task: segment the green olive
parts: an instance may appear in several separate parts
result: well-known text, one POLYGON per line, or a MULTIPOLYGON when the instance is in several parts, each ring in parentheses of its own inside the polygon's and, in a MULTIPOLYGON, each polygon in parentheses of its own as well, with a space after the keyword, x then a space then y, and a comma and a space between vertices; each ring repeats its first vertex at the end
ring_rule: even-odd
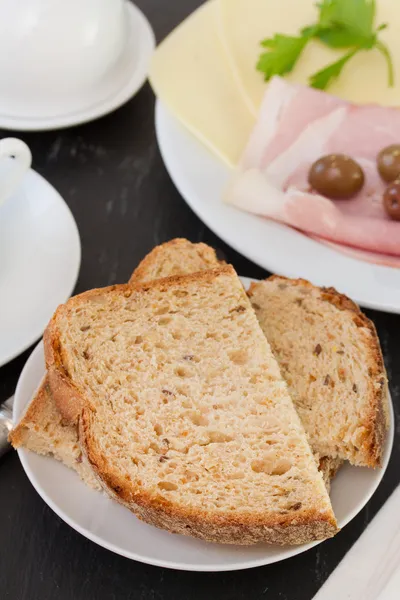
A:
POLYGON ((381 150, 377 156, 377 166, 379 173, 383 180, 389 183, 397 179, 400 175, 400 144, 393 144, 381 150))
POLYGON ((317 192, 322 195, 332 199, 349 199, 358 193, 364 185, 364 175, 363 171, 358 163, 348 156, 341 154, 331 154, 322 157, 312 164, 309 172, 308 181, 311 187, 317 192))

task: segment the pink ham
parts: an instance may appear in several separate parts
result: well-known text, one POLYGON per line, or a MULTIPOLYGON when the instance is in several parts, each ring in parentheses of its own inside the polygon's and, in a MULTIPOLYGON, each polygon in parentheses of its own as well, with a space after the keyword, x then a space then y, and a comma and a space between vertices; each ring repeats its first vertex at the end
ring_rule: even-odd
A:
POLYGON ((385 266, 393 268, 400 268, 400 257, 366 251, 339 244, 336 244, 315 236, 310 236, 318 242, 327 246, 338 252, 342 253, 351 258, 371 263, 376 265, 385 266))
POLYGON ((317 93, 312 99, 307 95, 308 88, 289 84, 283 79, 275 76, 269 83, 267 92, 264 96, 257 122, 241 160, 242 168, 259 167, 270 162, 287 149, 309 123, 328 114, 333 109, 346 104, 346 102, 325 93, 317 93), (299 111, 299 99, 302 105, 301 111, 299 111), (307 96, 303 99, 298 94, 307 96))
POLYGON ((227 191, 226 200, 238 208, 280 221, 311 234, 331 241, 376 253, 400 256, 400 223, 389 219, 383 208, 382 197, 385 186, 376 170, 376 156, 380 149, 394 143, 400 143, 400 110, 375 106, 356 106, 310 88, 292 85, 276 77, 268 87, 258 121, 243 156, 240 166, 227 191), (356 197, 350 200, 334 202, 310 191, 307 180, 309 168, 313 162, 322 156, 330 153, 342 153, 349 154, 362 165, 366 178, 365 186, 356 197))

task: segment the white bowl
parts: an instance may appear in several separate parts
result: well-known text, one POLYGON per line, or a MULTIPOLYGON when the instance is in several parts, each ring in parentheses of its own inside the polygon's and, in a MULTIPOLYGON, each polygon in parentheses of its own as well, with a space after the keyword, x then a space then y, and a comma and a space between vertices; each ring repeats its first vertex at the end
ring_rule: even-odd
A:
POLYGON ((0 112, 6 112, 12 106, 14 115, 25 115, 27 100, 33 111, 41 114, 52 113, 54 106, 64 103, 71 107, 74 97, 99 83, 116 62, 122 51, 127 37, 126 5, 124 0, 28 0, 1 0, 0 6, 0 112))

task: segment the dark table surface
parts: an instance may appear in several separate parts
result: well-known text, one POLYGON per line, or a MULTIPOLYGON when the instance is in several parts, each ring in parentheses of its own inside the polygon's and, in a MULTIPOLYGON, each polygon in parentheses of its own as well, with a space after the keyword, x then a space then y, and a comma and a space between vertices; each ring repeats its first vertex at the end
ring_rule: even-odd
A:
MULTIPOLYGON (((400 429, 397 425, 394 449, 388 470, 376 494, 356 518, 336 537, 303 554, 278 564, 240 572, 208 574, 180 572, 145 565, 117 556, 82 537, 54 514, 37 494, 25 475, 16 453, 11 452, 0 460, 0 598, 15 600, 131 600, 205 599, 263 599, 310 600, 400 481, 400 429)), ((232 250, 205 227, 185 204, 166 173, 157 146, 154 129, 154 96, 149 86, 145 85, 138 95, 116 112, 98 121, 68 130, 29 134, 16 133, 29 144, 33 153, 33 167, 58 189, 72 210, 79 228, 82 244, 82 263, 76 292, 127 280, 129 275, 140 259, 155 245, 177 236, 184 236, 193 241, 203 241, 220 249, 240 274, 261 278, 268 274, 232 250)), ((397 418, 400 411, 400 316, 367 311, 375 323, 380 336, 397 418)), ((159 41, 199 4, 200 0, 139 0, 138 4, 148 17, 159 41)), ((20 373, 30 350, 0 370, 0 402, 13 393, 20 373)))

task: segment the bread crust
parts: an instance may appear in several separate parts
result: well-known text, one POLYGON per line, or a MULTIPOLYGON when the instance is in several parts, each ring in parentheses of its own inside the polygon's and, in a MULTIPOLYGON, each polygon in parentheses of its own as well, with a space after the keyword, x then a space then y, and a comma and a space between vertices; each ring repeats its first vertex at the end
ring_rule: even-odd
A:
POLYGON ((319 464, 318 468, 321 473, 327 489, 328 493, 330 492, 331 484, 332 481, 343 464, 344 460, 337 458, 333 458, 328 456, 324 456, 319 459, 319 464))
POLYGON ((186 275, 178 275, 136 284, 119 284, 102 288, 97 288, 84 292, 69 299, 66 303, 59 306, 48 324, 43 336, 45 360, 49 383, 53 397, 64 419, 70 424, 76 424, 81 413, 84 403, 79 390, 69 377, 62 354, 62 349, 60 341, 60 333, 57 326, 57 319, 72 306, 78 306, 80 302, 89 300, 94 297, 111 293, 116 291, 129 297, 134 292, 145 292, 156 287, 168 287, 192 281, 210 281, 219 275, 236 273, 231 265, 222 265, 216 268, 186 275))
POLYGON ((150 496, 138 486, 134 487, 110 468, 98 450, 96 442, 90 434, 90 423, 92 416, 89 409, 84 408, 79 421, 79 434, 82 451, 101 485, 110 496, 133 512, 140 520, 173 533, 188 535, 207 541, 227 544, 250 545, 261 542, 280 545, 296 545, 324 539, 334 536, 338 531, 337 525, 332 513, 321 514, 316 511, 305 510, 287 515, 273 515, 256 517, 250 514, 245 517, 243 515, 238 518, 233 515, 211 515, 207 511, 197 512, 169 502, 162 496, 150 496))
POLYGON ((128 283, 135 284, 149 280, 149 273, 163 258, 166 250, 172 249, 183 253, 182 258, 183 263, 185 258, 184 253, 188 247, 195 247, 197 252, 207 265, 207 270, 226 263, 218 260, 214 249, 203 243, 199 243, 195 244, 184 238, 176 238, 163 244, 157 246, 147 254, 134 271, 128 283))
POLYGON ((49 385, 47 376, 45 376, 32 402, 28 406, 22 418, 19 422, 10 432, 8 436, 8 440, 15 449, 23 445, 25 441, 25 435, 30 424, 37 422, 43 406, 47 401, 48 387, 49 385))
MULTIPOLYGON (((303 287, 318 291, 322 300, 331 304, 341 311, 345 311, 357 327, 367 329, 371 335, 369 345, 370 364, 369 369, 369 400, 370 410, 366 416, 363 425, 368 433, 358 453, 363 465, 374 468, 381 466, 386 436, 389 426, 389 401, 387 377, 380 345, 375 326, 361 311, 358 305, 332 287, 319 287, 302 278, 292 279, 277 275, 273 275, 265 280, 272 281, 278 280, 303 287)), ((257 284, 252 282, 247 294, 251 296, 252 290, 257 284)))
POLYGON ((300 544, 333 536, 338 531, 336 522, 332 511, 302 510, 286 514, 266 515, 247 515, 211 514, 205 509, 201 512, 170 502, 160 495, 150 495, 137 483, 126 479, 109 464, 101 452, 95 439, 91 434, 91 423, 95 416, 95 410, 79 388, 70 379, 63 359, 57 320, 69 308, 100 294, 115 292, 128 295, 138 292, 143 293, 154 287, 161 288, 186 284, 190 281, 210 281, 223 274, 235 274, 234 270, 229 264, 218 268, 182 276, 174 276, 141 284, 112 286, 101 290, 91 290, 73 298, 58 308, 45 333, 45 354, 52 393, 63 416, 71 422, 78 423, 79 439, 82 451, 103 488, 120 503, 128 508, 143 521, 171 532, 187 535, 214 542, 247 545, 262 542, 278 544, 300 544))

